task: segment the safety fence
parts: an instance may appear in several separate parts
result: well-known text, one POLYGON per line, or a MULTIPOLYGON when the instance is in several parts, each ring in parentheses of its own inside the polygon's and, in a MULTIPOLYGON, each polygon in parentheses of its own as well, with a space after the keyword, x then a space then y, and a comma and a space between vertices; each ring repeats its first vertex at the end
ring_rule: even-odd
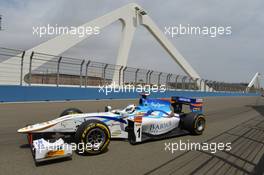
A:
MULTIPOLYGON (((40 53, 32 51, 27 51, 5 48, 0 48, 0 84, 5 85, 13 84, 20 85, 51 85, 59 87, 60 86, 74 86, 83 87, 108 85, 114 83, 119 86, 128 84, 137 85, 161 86, 162 85, 166 87, 166 89, 171 89, 211 91, 245 92, 247 87, 247 83, 229 83, 203 79, 194 78, 188 76, 137 68, 97 62, 88 57, 82 59, 51 55, 46 53, 40 53)), ((256 91, 257 89, 252 88, 251 91, 256 91)))

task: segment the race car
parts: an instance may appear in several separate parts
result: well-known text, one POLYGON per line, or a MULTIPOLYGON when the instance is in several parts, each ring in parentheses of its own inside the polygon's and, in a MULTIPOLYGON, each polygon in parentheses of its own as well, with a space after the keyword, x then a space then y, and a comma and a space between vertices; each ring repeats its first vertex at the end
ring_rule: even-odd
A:
POLYGON ((203 100, 201 99, 178 97, 174 97, 162 99, 152 99, 143 94, 139 100, 138 105, 131 104, 123 109, 112 110, 110 105, 105 107, 105 112, 87 113, 82 113, 81 110, 74 108, 67 109, 61 113, 59 118, 45 122, 29 125, 18 130, 19 133, 24 133, 28 135, 28 141, 32 148, 33 154, 36 162, 38 162, 65 157, 70 157, 72 154, 72 150, 76 150, 80 154, 97 154, 105 152, 112 138, 122 138, 127 139, 132 145, 150 140, 167 138, 187 134, 193 134, 198 135, 202 134, 205 128, 205 119, 203 115, 203 100), (189 112, 183 112, 184 105, 189 106, 189 112))

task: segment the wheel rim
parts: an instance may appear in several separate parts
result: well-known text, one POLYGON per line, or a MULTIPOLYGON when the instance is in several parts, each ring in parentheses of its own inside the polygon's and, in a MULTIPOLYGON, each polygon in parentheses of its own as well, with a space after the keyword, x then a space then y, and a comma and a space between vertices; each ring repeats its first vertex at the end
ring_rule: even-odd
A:
POLYGON ((200 118, 199 120, 198 118, 197 125, 197 130, 199 131, 203 131, 205 126, 205 121, 204 120, 200 118))
POLYGON ((89 143, 92 147, 93 149, 98 148, 99 148, 104 144, 105 140, 106 136, 105 138, 105 134, 101 129, 97 128, 95 128, 91 130, 87 135, 87 143, 89 143))

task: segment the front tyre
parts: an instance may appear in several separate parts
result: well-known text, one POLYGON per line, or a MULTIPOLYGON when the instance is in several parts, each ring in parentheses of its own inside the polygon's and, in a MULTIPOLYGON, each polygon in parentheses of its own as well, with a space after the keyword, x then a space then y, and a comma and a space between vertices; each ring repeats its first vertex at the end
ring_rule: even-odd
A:
POLYGON ((135 145, 136 143, 136 137, 134 131, 134 127, 135 123, 133 121, 129 120, 128 121, 128 127, 127 125, 126 130, 128 133, 128 140, 131 145, 135 145))
POLYGON ((86 121, 79 126, 76 132, 75 137, 76 142, 78 147, 77 152, 80 154, 90 154, 94 155, 99 154, 106 151, 107 148, 110 142, 111 135, 110 134, 109 128, 102 122, 97 120, 88 120, 90 121, 86 121))
POLYGON ((182 128, 187 130, 193 134, 196 135, 201 135, 203 132, 205 128, 206 121, 203 115, 194 113, 187 113, 189 114, 184 114, 181 118, 181 124, 182 128))
POLYGON ((60 117, 73 114, 79 114, 83 113, 80 109, 74 108, 67 108, 69 109, 65 109, 60 115, 60 117))

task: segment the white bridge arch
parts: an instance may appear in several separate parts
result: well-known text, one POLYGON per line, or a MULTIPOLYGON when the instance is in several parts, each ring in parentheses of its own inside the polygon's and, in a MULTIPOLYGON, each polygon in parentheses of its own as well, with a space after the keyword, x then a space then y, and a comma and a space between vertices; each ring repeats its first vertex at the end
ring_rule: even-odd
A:
POLYGON ((247 87, 247 91, 250 91, 250 88, 254 87, 256 89, 260 89, 261 87, 261 79, 262 77, 260 73, 258 71, 254 76, 250 82, 247 87))
MULTIPOLYGON (((194 69, 185 59, 153 21, 147 14, 145 10, 141 7, 135 3, 131 3, 93 20, 78 27, 90 27, 88 26, 103 28, 119 20, 123 21, 122 22, 122 36, 117 58, 116 63, 117 65, 126 66, 134 34, 136 29, 139 25, 143 25, 150 32, 173 59, 183 70, 187 75, 195 79, 200 79, 199 75, 194 69)), ((77 44, 87 38, 91 35, 86 35, 83 37, 79 37, 75 35, 65 34, 56 37, 26 51, 25 58, 24 57, 23 76, 29 73, 29 59, 31 51, 42 53, 47 53, 53 55, 59 55, 77 44)), ((16 63, 18 59, 13 57, 1 63, 0 64, 0 71, 1 75, 0 81, 1 83, 8 82, 13 82, 15 83, 20 81, 20 74, 10 76, 6 75, 7 73, 2 70, 6 70, 6 65, 11 65, 10 69, 15 69, 19 70, 19 65, 16 63)), ((39 65, 35 64, 34 63, 34 67, 39 67, 44 63, 39 63, 39 65)), ((25 83, 23 79, 23 84, 26 85, 26 81, 25 83)), ((115 82, 115 75, 113 79, 115 82)), ((201 87, 208 87, 203 85, 201 87)), ((204 82, 201 81, 199 84, 204 82)))

